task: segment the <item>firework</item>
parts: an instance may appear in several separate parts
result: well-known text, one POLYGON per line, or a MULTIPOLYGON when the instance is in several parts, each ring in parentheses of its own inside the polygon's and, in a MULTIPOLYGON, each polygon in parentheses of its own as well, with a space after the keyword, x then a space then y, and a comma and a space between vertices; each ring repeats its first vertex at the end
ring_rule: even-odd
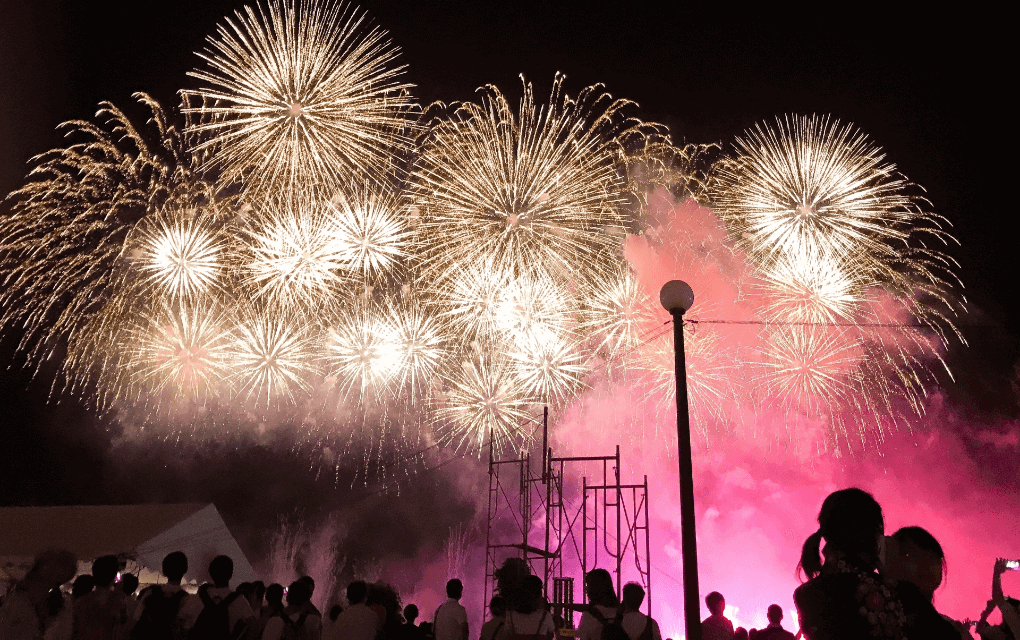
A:
POLYGON ((529 83, 525 83, 519 111, 515 113, 496 87, 486 87, 480 104, 466 103, 448 120, 437 122, 423 147, 414 182, 414 197, 422 211, 421 232, 430 242, 424 252, 428 278, 443 277, 456 272, 457 266, 488 263, 511 277, 541 269, 559 279, 582 281, 606 270, 604 265, 620 255, 622 234, 631 221, 622 206, 624 186, 613 160, 622 130, 633 124, 619 115, 626 102, 609 100, 600 87, 588 87, 573 101, 562 94, 563 75, 554 80, 549 106, 537 106, 529 83))
POLYGON ((519 346, 544 345, 561 341, 570 328, 571 306, 569 299, 556 286, 551 279, 543 275, 533 275, 527 274, 514 279, 501 292, 495 315, 495 326, 511 343, 519 346))
POLYGON ((584 299, 585 304, 583 330, 592 334, 595 342, 594 350, 611 359, 619 357, 638 346, 640 335, 655 324, 651 301, 630 270, 620 269, 614 277, 588 283, 589 293, 584 299))
POLYGON ((481 263, 470 265, 459 265, 439 287, 439 297, 443 304, 442 317, 450 323, 453 333, 461 337, 466 344, 490 336, 496 331, 499 308, 504 293, 510 282, 509 275, 497 268, 493 261, 489 260, 481 263))
POLYGON ((924 255, 938 262, 944 259, 938 252, 910 251, 911 246, 924 247, 917 238, 925 233, 944 241, 948 238, 938 226, 939 218, 920 210, 920 201, 908 194, 910 185, 884 158, 883 152, 852 126, 814 116, 779 119, 775 129, 760 124, 737 141, 738 157, 721 164, 712 197, 714 211, 722 218, 735 241, 775 278, 812 270, 802 264, 838 263, 848 279, 858 282, 857 289, 875 283, 903 284, 904 278, 930 281, 936 277, 924 260, 912 259, 907 275, 902 268, 908 255, 924 255))
POLYGON ((398 81, 404 67, 391 67, 399 51, 379 28, 367 29, 365 15, 338 2, 303 0, 269 0, 267 8, 246 8, 218 27, 218 36, 208 38, 209 47, 199 55, 208 63, 208 68, 190 73, 202 83, 201 89, 183 92, 197 104, 184 110, 194 120, 190 130, 198 140, 195 149, 212 152, 207 166, 222 171, 224 181, 244 183, 249 194, 316 185, 332 189, 389 173, 394 155, 409 147, 406 132, 411 122, 405 117, 412 104, 406 93, 409 86, 398 81))
POLYGON ((428 312, 422 305, 415 302, 408 302, 391 309, 390 320, 400 360, 393 378, 395 388, 408 390, 412 403, 416 397, 425 393, 430 385, 438 378, 439 371, 445 357, 447 340, 436 317, 428 312))
POLYGON ((530 402, 530 398, 515 378, 512 362, 497 355, 489 357, 463 361, 447 378, 448 389, 436 412, 435 419, 441 439, 459 449, 482 446, 491 441, 493 448, 498 450, 522 434, 522 426, 529 418, 526 409, 530 402))
POLYGON ((230 349, 233 342, 231 320, 216 303, 203 302, 195 304, 180 304, 158 303, 154 309, 144 311, 133 321, 128 323, 121 349, 126 355, 124 359, 130 368, 132 381, 145 389, 146 393, 157 396, 165 392, 173 399, 219 395, 229 383, 231 375, 230 349))
POLYGON ((860 315, 864 293, 874 282, 863 281, 862 276, 854 277, 851 267, 835 259, 798 260, 783 256, 779 258, 761 275, 768 305, 765 310, 766 316, 777 322, 820 323, 851 322, 860 315))
POLYGON ((560 338, 542 340, 532 339, 518 345, 511 355, 518 386, 522 386, 531 396, 546 403, 566 399, 573 396, 583 385, 582 377, 586 370, 580 351, 570 341, 560 338))
POLYGON ((138 269, 144 274, 148 284, 174 299, 195 298, 217 287, 226 262, 224 254, 225 240, 214 227, 198 219, 198 211, 194 208, 183 211, 170 210, 147 218, 138 225, 138 269))
POLYGON ((304 319, 269 306, 250 306, 239 314, 230 351, 230 361, 236 392, 242 401, 253 403, 256 408, 265 409, 277 403, 285 405, 295 402, 296 394, 308 392, 314 372, 315 338, 304 319))
POLYGON ((356 388, 359 400, 364 400, 366 396, 378 399, 388 396, 393 378, 400 368, 403 356, 398 330, 380 309, 368 301, 363 300, 338 314, 329 328, 323 355, 329 376, 345 398, 356 388))
MULTIPOLYGON (((128 294, 131 265, 124 259, 126 242, 141 219, 160 206, 171 210, 203 207, 211 216, 230 206, 228 200, 194 171, 196 161, 184 150, 184 141, 160 106, 144 93, 134 95, 152 114, 145 128, 136 127, 117 107, 103 102, 97 115, 101 124, 73 120, 61 126, 77 142, 37 157, 27 185, 10 194, 11 212, 0 221, 0 277, 4 284, 0 327, 22 327, 22 348, 37 365, 51 357, 64 338, 83 349, 102 351, 97 341, 117 332, 108 322, 119 322, 124 315, 102 311, 119 305, 116 298, 128 294)), ((70 381, 88 376, 85 353, 71 351, 65 366, 70 381)))
POLYGON ((349 279, 346 247, 335 219, 326 207, 319 205, 313 198, 293 198, 284 202, 272 203, 257 216, 245 234, 245 241, 239 250, 242 255, 240 259, 242 280, 253 291, 255 296, 286 307, 302 307, 327 305, 336 294, 339 287, 349 279))
MULTIPOLYGON (((704 431, 709 424, 725 421, 727 412, 733 405, 735 398, 730 357, 724 350, 719 333, 699 326, 695 332, 691 324, 685 324, 684 332, 687 390, 692 413, 698 426, 704 431)), ((671 327, 664 327, 651 336, 636 354, 634 367, 639 372, 647 398, 656 402, 659 407, 667 407, 676 400, 675 355, 671 327)))
POLYGON ((863 352, 852 328, 836 329, 826 326, 772 328, 764 343, 764 373, 759 380, 769 395, 778 400, 781 406, 814 416, 822 415, 842 406, 852 404, 855 392, 860 388, 860 370, 857 366, 863 352))
MULTIPOLYGON (((845 430, 843 416, 853 414, 857 424, 897 421, 899 397, 918 414, 930 375, 921 359, 938 359, 937 349, 947 343, 947 332, 953 332, 952 260, 929 246, 931 239, 944 243, 952 239, 940 228, 940 218, 921 209, 925 201, 910 195, 912 185, 884 160, 883 152, 852 126, 821 117, 786 117, 773 126, 759 125, 737 142, 737 156, 720 163, 712 191, 713 208, 723 220, 735 244, 748 253, 757 266, 764 318, 770 326, 761 345, 763 374, 756 381, 764 398, 807 416, 825 416, 835 428, 845 430), (924 326, 937 337, 934 344, 922 337, 913 324, 924 326)), ((860 428, 854 437, 865 438, 860 428)))
POLYGON ((396 199, 391 196, 382 195, 362 189, 354 197, 340 196, 330 203, 330 212, 337 239, 341 246, 341 252, 349 270, 360 275, 366 280, 391 270, 401 260, 407 258, 411 244, 411 238, 398 216, 396 199))
MULTIPOLYGON (((74 392, 95 395, 101 408, 153 414, 193 400, 234 399, 247 414, 296 408, 314 388, 363 414, 362 427, 386 442, 407 425, 433 425, 441 441, 464 450, 490 442, 496 452, 522 435, 531 404, 562 406, 579 398, 605 364, 618 380, 637 380, 661 406, 673 402, 673 346, 622 251, 627 233, 670 234, 654 250, 687 252, 714 278, 745 272, 740 257, 748 255, 756 280, 748 289, 756 304, 754 344, 740 344, 750 375, 736 376, 735 357, 714 328, 685 329, 690 400, 701 426, 730 419, 729 409, 750 398, 848 431, 851 417, 921 412, 931 363, 953 327, 953 262, 928 244, 949 239, 906 181, 863 134, 829 119, 794 117, 759 126, 737 142, 737 154, 707 168, 712 146, 673 147, 665 129, 626 117, 627 104, 594 85, 569 98, 557 74, 547 104, 538 104, 528 83, 516 108, 492 85, 452 111, 438 104, 421 129, 386 32, 367 26, 364 14, 331 0, 270 0, 225 21, 201 56, 208 66, 193 73, 198 88, 183 92, 184 135, 149 97, 138 96, 154 116, 145 127, 135 127, 116 107, 103 103, 98 124, 68 122, 75 143, 37 158, 29 183, 12 195, 12 212, 0 222, 0 326, 22 332, 21 348, 36 365, 65 350, 62 375, 74 392), (733 242, 726 244, 703 228, 718 228, 704 208, 700 231, 684 233, 673 217, 652 222, 637 210, 661 187, 677 197, 711 201, 733 242)), ((317 415, 300 423, 334 425, 339 415, 317 415)), ((709 309, 733 306, 706 296, 709 309)))

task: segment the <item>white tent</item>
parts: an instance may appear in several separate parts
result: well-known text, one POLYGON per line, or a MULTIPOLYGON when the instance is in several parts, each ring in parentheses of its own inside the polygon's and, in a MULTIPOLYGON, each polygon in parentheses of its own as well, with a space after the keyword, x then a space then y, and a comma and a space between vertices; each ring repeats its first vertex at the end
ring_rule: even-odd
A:
POLYGON ((189 571, 186 580, 202 582, 208 579, 207 568, 212 558, 220 554, 230 556, 235 564, 232 584, 257 580, 254 571, 213 504, 190 503, 184 504, 150 505, 15 507, 0 508, 0 582, 20 579, 29 568, 36 553, 51 548, 65 549, 77 554, 80 560, 89 562, 103 555, 114 555, 133 560, 138 566, 158 573, 164 556, 173 551, 183 551, 189 559, 189 571))

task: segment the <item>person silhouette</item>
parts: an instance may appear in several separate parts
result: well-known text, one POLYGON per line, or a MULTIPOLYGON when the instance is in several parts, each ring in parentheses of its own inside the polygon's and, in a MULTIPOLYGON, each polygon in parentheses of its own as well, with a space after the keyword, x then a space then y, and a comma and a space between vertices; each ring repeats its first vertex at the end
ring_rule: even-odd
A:
POLYGON ((703 640, 731 640, 734 636, 734 628, 731 621, 724 616, 725 606, 725 598, 720 592, 711 592, 706 596, 705 601, 711 615, 702 622, 702 632, 703 640))
POLYGON ((782 608, 776 604, 771 604, 767 610, 767 617, 769 624, 766 628, 752 632, 750 636, 750 640, 794 640, 794 634, 783 628, 781 622, 784 616, 782 608))
POLYGON ((446 587, 447 599, 436 611, 433 618, 434 631, 436 640, 468 640, 469 631, 466 610, 459 602, 463 594, 463 584, 460 580, 455 578, 448 581, 446 587))
POLYGON ((623 586, 622 592, 623 608, 622 626, 630 640, 661 640, 661 634, 658 623, 650 616, 640 613, 640 607, 644 600, 646 594, 644 588, 636 582, 631 582, 623 586))

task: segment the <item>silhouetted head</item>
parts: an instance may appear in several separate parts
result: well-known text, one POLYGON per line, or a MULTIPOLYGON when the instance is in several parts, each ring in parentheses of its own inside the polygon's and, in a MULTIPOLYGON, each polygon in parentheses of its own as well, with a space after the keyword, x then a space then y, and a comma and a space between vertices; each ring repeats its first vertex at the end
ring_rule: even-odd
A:
POLYGON ((535 609, 541 609, 543 606, 544 585, 542 579, 536 575, 530 575, 525 578, 524 587, 527 595, 535 604, 535 609))
POLYGON ((121 588, 126 595, 132 595, 137 589, 139 585, 139 579, 135 574, 127 573, 121 576, 121 588))
POLYGON ((188 560, 186 555, 181 551, 174 551, 165 556, 162 562, 162 574, 167 577, 169 584, 179 584, 188 570, 188 560))
POLYGON ((502 617, 506 615, 507 609, 507 600, 501 596, 494 596, 489 603, 489 608, 490 612, 493 617, 502 617))
POLYGON ((219 555, 211 561, 208 569, 210 577, 216 587, 228 587, 233 574, 233 562, 231 558, 225 555, 219 555))
POLYGON ((768 607, 767 612, 767 617, 770 623, 777 624, 781 622, 784 616, 782 608, 777 604, 773 604, 768 607))
POLYGON ((623 587, 622 596, 624 606, 629 610, 638 611, 645 597, 645 591, 641 585, 635 582, 630 582, 623 587))
POLYGON ((410 604, 403 608, 403 615, 407 623, 413 625, 415 620, 419 617, 419 611, 416 605, 410 604))
POLYGON ((265 596, 266 588, 265 583, 261 581, 256 581, 252 583, 253 587, 253 600, 255 605, 261 606, 265 596))
POLYGON ((281 607, 284 595, 284 590, 283 586, 277 583, 272 583, 266 589, 265 597, 267 605, 273 607, 281 607))
POLYGON ((712 614, 719 616, 723 615, 725 608, 725 598, 720 592, 711 592, 706 596, 705 600, 707 607, 712 614))
POLYGON ((746 628, 741 627, 737 627, 734 631, 734 640, 749 640, 749 633, 746 628))
POLYGON ((608 571, 604 569, 594 569, 585 576, 585 581, 588 597, 591 604, 610 607, 617 606, 619 603, 612 578, 608 571))
POLYGON ((342 612, 343 612, 343 608, 340 604, 336 604, 331 607, 328 614, 330 618, 334 623, 342 612))
POLYGON ((95 581, 91 575, 79 575, 74 581, 71 594, 73 599, 79 598, 89 593, 94 589, 95 581))
POLYGON ((363 602, 367 599, 368 591, 367 584, 363 581, 354 581, 349 584, 346 591, 347 598, 350 605, 355 605, 363 602))
POLYGON ((287 603, 292 606, 297 607, 305 604, 310 601, 312 595, 312 591, 307 581, 299 579, 289 585, 286 594, 287 603))
POLYGON ((879 542, 884 533, 884 522, 881 508, 872 495, 855 487, 834 492, 825 499, 818 516, 819 530, 807 538, 802 548, 800 567, 811 579, 820 573, 823 563, 818 549, 822 539, 826 542, 824 552, 827 557, 841 557, 851 564, 862 569, 872 569, 877 567, 879 556, 879 542))
POLYGON ((927 531, 920 527, 913 526, 902 528, 895 532, 887 542, 886 555, 886 568, 890 576, 898 580, 904 580, 914 583, 930 598, 934 597, 934 592, 942 583, 946 569, 944 552, 938 541, 927 531))
POLYGON ((111 586, 116 578, 120 567, 120 563, 117 557, 113 555, 106 555, 98 558, 93 562, 91 572, 95 582, 96 588, 103 588, 111 586))
POLYGON ((448 597, 454 599, 458 600, 462 597, 463 591, 463 585, 461 580, 455 578, 448 581, 446 585, 446 592, 448 597))
POLYGON ((38 554, 34 559, 32 567, 26 576, 26 580, 37 581, 45 586, 49 590, 60 586, 73 579, 77 570, 77 556, 69 551, 58 549, 48 549, 38 554))
POLYGON ((310 576, 305 575, 300 577, 297 581, 307 585, 310 593, 314 594, 315 587, 315 583, 314 579, 310 576))
POLYGON ((507 609, 522 613, 530 613, 536 609, 535 596, 529 592, 528 581, 532 574, 529 567, 525 561, 518 557, 508 557, 494 573, 498 594, 506 600, 507 609))

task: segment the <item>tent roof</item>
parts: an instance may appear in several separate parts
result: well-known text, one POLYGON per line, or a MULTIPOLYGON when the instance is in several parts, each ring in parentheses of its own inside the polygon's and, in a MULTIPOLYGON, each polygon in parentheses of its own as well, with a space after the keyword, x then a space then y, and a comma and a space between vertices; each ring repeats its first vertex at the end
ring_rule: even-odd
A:
POLYGON ((74 552, 83 559, 134 551, 140 545, 204 508, 207 504, 189 503, 187 504, 86 506, 24 507, 0 508, 0 556, 34 556, 39 552, 48 548, 63 548, 74 552))
POLYGON ((158 570, 164 554, 182 549, 189 557, 189 576, 205 578, 205 568, 213 556, 220 554, 229 555, 235 562, 235 581, 255 580, 255 574, 212 503, 189 503, 184 504, 89 506, 26 507, 0 508, 0 558, 10 563, 23 564, 45 549, 60 548, 74 552, 81 560, 90 560, 106 554, 133 556, 145 566, 158 570))

